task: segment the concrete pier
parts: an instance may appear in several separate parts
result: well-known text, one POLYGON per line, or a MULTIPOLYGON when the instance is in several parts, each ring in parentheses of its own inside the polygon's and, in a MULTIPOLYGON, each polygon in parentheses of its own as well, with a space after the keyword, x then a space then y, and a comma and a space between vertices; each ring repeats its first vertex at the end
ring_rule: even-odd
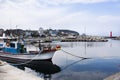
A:
POLYGON ((103 80, 120 80, 120 72, 118 73, 117 73, 106 78, 103 80))
POLYGON ((0 62, 0 80, 44 80, 40 78, 29 73, 23 71, 17 68, 12 66, 5 62, 1 61, 0 62))

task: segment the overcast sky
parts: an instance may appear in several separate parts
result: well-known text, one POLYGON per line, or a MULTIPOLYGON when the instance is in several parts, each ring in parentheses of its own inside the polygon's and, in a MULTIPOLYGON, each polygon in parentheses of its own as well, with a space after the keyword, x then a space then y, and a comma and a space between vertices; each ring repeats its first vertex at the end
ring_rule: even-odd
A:
POLYGON ((45 29, 50 29, 48 28, 57 29, 67 29, 74 30, 80 33, 81 34, 85 32, 88 34, 93 35, 109 35, 109 32, 112 31, 113 33, 113 35, 117 35, 120 36, 120 0, 0 0, 0 28, 7 29, 15 29, 16 27, 22 29, 32 29, 37 30, 40 28, 38 27, 43 27, 45 29))

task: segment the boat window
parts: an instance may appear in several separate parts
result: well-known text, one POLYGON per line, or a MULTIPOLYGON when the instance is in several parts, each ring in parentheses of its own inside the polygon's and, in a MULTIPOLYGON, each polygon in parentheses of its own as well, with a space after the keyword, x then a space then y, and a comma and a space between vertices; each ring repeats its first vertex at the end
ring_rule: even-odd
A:
POLYGON ((7 43, 7 39, 3 39, 5 43, 6 41, 7 43))
POLYGON ((17 48, 20 48, 21 46, 21 44, 19 43, 17 43, 17 48))
POLYGON ((15 44, 14 43, 10 43, 10 47, 15 48, 15 44))
POLYGON ((0 44, 0 46, 3 46, 3 44, 0 44))

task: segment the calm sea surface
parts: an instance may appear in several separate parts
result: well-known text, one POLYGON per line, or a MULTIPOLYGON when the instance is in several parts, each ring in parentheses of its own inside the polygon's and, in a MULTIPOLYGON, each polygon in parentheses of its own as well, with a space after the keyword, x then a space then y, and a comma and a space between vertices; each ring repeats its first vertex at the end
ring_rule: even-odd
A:
POLYGON ((72 42, 58 43, 62 46, 62 50, 55 53, 55 55, 52 60, 54 65, 55 64, 58 65, 61 69, 61 71, 53 75, 52 74, 52 79, 55 80, 102 80, 107 77, 118 72, 120 72, 120 41, 110 40, 107 42, 72 42), (79 57, 84 57, 89 59, 83 59, 79 57))
POLYGON ((107 42, 72 42, 56 43, 62 46, 62 50, 56 52, 52 60, 53 64, 55 64, 61 68, 61 71, 57 73, 53 74, 52 75, 52 80, 102 80, 107 77, 118 72, 120 72, 120 41, 114 40, 110 40, 107 42), (82 59, 85 58, 87 59, 82 59), (84 58, 81 58, 82 57, 84 58))

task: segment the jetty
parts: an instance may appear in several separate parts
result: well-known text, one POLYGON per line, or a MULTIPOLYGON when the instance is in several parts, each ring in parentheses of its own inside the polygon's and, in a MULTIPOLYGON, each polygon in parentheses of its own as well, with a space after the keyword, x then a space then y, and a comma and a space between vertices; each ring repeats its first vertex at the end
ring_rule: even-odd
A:
POLYGON ((41 40, 41 43, 53 42, 57 41, 55 42, 106 42, 109 40, 103 37, 97 36, 81 36, 73 37, 69 37, 65 36, 67 37, 51 37, 47 38, 49 37, 43 38, 26 38, 24 39, 26 43, 29 43, 27 44, 34 43, 32 44, 39 42, 37 41, 41 40))
POLYGON ((36 76, 31 74, 32 73, 28 73, 15 67, 10 65, 7 63, 0 60, 0 80, 44 80, 41 78, 36 76))
POLYGON ((73 37, 74 38, 69 37, 71 38, 66 37, 61 39, 61 42, 107 42, 108 40, 102 37, 96 36, 79 36, 75 38, 73 37))

